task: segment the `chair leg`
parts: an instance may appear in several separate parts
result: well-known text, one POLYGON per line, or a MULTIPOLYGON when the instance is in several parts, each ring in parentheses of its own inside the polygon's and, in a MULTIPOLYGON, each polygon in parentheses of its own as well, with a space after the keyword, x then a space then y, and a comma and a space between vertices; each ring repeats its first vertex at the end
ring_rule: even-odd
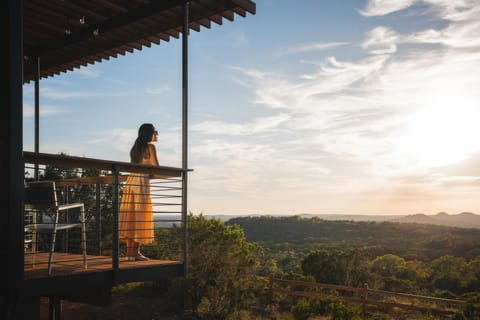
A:
POLYGON ((81 209, 81 215, 82 233, 82 247, 83 259, 83 263, 84 269, 87 269, 86 250, 86 232, 85 213, 84 206, 82 206, 81 209))
POLYGON ((32 234, 32 268, 35 268, 36 260, 36 256, 38 244, 38 241, 37 236, 38 238, 37 229, 37 219, 38 211, 35 209, 33 212, 32 220, 33 228, 34 228, 32 234))
POLYGON ((56 211, 56 215, 55 217, 53 231, 51 245, 49 256, 48 267, 48 275, 50 276, 52 272, 53 255, 55 248, 56 237, 57 231, 58 221, 59 217, 59 213, 60 212, 56 211))
POLYGON ((37 233, 38 232, 34 231, 32 233, 32 244, 31 248, 32 260, 32 268, 35 268, 36 260, 37 242, 37 233))

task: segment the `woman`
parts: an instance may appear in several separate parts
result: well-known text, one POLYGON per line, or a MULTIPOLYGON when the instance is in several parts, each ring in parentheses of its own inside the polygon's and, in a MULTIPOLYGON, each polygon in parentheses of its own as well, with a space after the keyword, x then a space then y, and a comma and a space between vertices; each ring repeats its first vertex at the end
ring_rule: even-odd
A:
MULTIPOLYGON (((119 233, 120 239, 126 242, 127 256, 127 261, 137 261, 150 260, 140 252, 141 244, 153 243, 154 237, 154 230, 153 213, 150 192, 149 174, 132 174, 127 178, 120 205, 119 226, 119 233)), ((157 141, 158 133, 153 125, 149 123, 145 123, 140 126, 138 136, 130 152, 131 163, 145 164, 159 166, 155 147, 153 143, 157 141)))

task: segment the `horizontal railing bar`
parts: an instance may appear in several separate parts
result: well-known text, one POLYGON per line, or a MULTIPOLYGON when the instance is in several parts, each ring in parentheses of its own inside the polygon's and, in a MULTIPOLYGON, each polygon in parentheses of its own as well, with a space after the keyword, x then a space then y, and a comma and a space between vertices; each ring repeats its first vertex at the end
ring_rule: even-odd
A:
POLYGON ((113 166, 117 165, 119 171, 146 173, 164 175, 171 177, 177 177, 181 176, 183 172, 192 171, 191 169, 187 169, 163 166, 153 166, 142 164, 136 164, 125 162, 95 159, 82 157, 59 155, 24 151, 23 154, 25 163, 52 165, 63 167, 78 168, 93 168, 107 170, 112 170, 113 166))
POLYGON ((153 178, 152 180, 151 178, 151 184, 156 185, 154 184, 165 183, 179 183, 183 181, 180 179, 175 178, 171 178, 157 179, 153 178), (161 181, 156 181, 158 180, 163 180, 161 181))
POLYGON ((181 214, 181 212, 179 211, 152 211, 155 213, 164 213, 177 214, 181 214))
POLYGON ((182 196, 178 195, 179 196, 175 195, 154 195, 156 196, 151 196, 152 200, 154 198, 182 198, 182 196))
MULTIPOLYGON (((304 297, 321 298, 325 298, 332 297, 332 295, 327 294, 323 293, 313 292, 294 290, 287 289, 281 288, 273 288, 272 291, 275 292, 281 293, 298 296, 304 297)), ((352 302, 356 302, 360 303, 364 301, 360 298, 349 297, 341 296, 333 296, 337 299, 344 301, 352 302)))
POLYGON ((322 289, 333 289, 339 291, 351 291, 361 293, 363 298, 339 296, 334 295, 335 298, 345 301, 356 302, 363 304, 371 305, 395 307, 426 312, 432 312, 440 314, 453 314, 455 310, 448 310, 416 305, 404 303, 391 302, 372 299, 370 295, 380 295, 416 299, 426 302, 454 305, 465 305, 465 301, 410 294, 402 293, 397 293, 388 291, 364 288, 357 288, 338 285, 333 285, 302 281, 276 279, 274 278, 270 278, 271 284, 269 289, 272 293, 274 292, 305 297, 320 298, 332 296, 328 294, 319 292, 302 291, 285 288, 273 287, 274 283, 292 286, 301 286, 322 289))
POLYGON ((418 295, 403 293, 398 293, 380 290, 372 289, 367 289, 368 293, 371 294, 378 294, 391 296, 398 297, 412 298, 433 302, 439 302, 453 304, 458 304, 462 305, 466 303, 465 301, 459 300, 450 299, 433 297, 418 295))
POLYGON ((322 284, 303 281, 296 281, 288 280, 274 279, 273 281, 277 283, 283 284, 294 285, 298 285, 302 286, 319 288, 332 289, 343 291, 359 292, 363 292, 364 289, 360 288, 356 288, 338 285, 322 284))

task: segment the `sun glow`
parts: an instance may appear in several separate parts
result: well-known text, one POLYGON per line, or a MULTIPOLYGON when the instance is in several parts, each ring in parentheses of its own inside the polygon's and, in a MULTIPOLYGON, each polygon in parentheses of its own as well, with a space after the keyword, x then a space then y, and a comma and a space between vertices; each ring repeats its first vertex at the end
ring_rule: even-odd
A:
POLYGON ((397 153, 405 160, 404 164, 410 168, 422 168, 427 169, 432 167, 449 165, 466 159, 480 149, 480 107, 478 97, 472 94, 456 94, 446 95, 439 91, 437 95, 425 101, 424 107, 419 107, 419 111, 410 116, 406 129, 397 142, 397 153))

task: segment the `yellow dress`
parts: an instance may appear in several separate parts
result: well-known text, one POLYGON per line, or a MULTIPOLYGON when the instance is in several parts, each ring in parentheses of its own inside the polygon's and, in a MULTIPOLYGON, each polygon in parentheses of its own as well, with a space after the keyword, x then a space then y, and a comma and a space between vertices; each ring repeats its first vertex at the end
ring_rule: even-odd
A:
MULTIPOLYGON (((149 176, 146 174, 132 173, 127 179, 121 200, 119 214, 119 239, 124 240, 129 239, 141 244, 152 243, 154 239, 154 227, 153 214, 149 176)), ((157 165, 155 157, 151 155, 148 157, 144 157, 140 163, 144 164, 157 165)))

